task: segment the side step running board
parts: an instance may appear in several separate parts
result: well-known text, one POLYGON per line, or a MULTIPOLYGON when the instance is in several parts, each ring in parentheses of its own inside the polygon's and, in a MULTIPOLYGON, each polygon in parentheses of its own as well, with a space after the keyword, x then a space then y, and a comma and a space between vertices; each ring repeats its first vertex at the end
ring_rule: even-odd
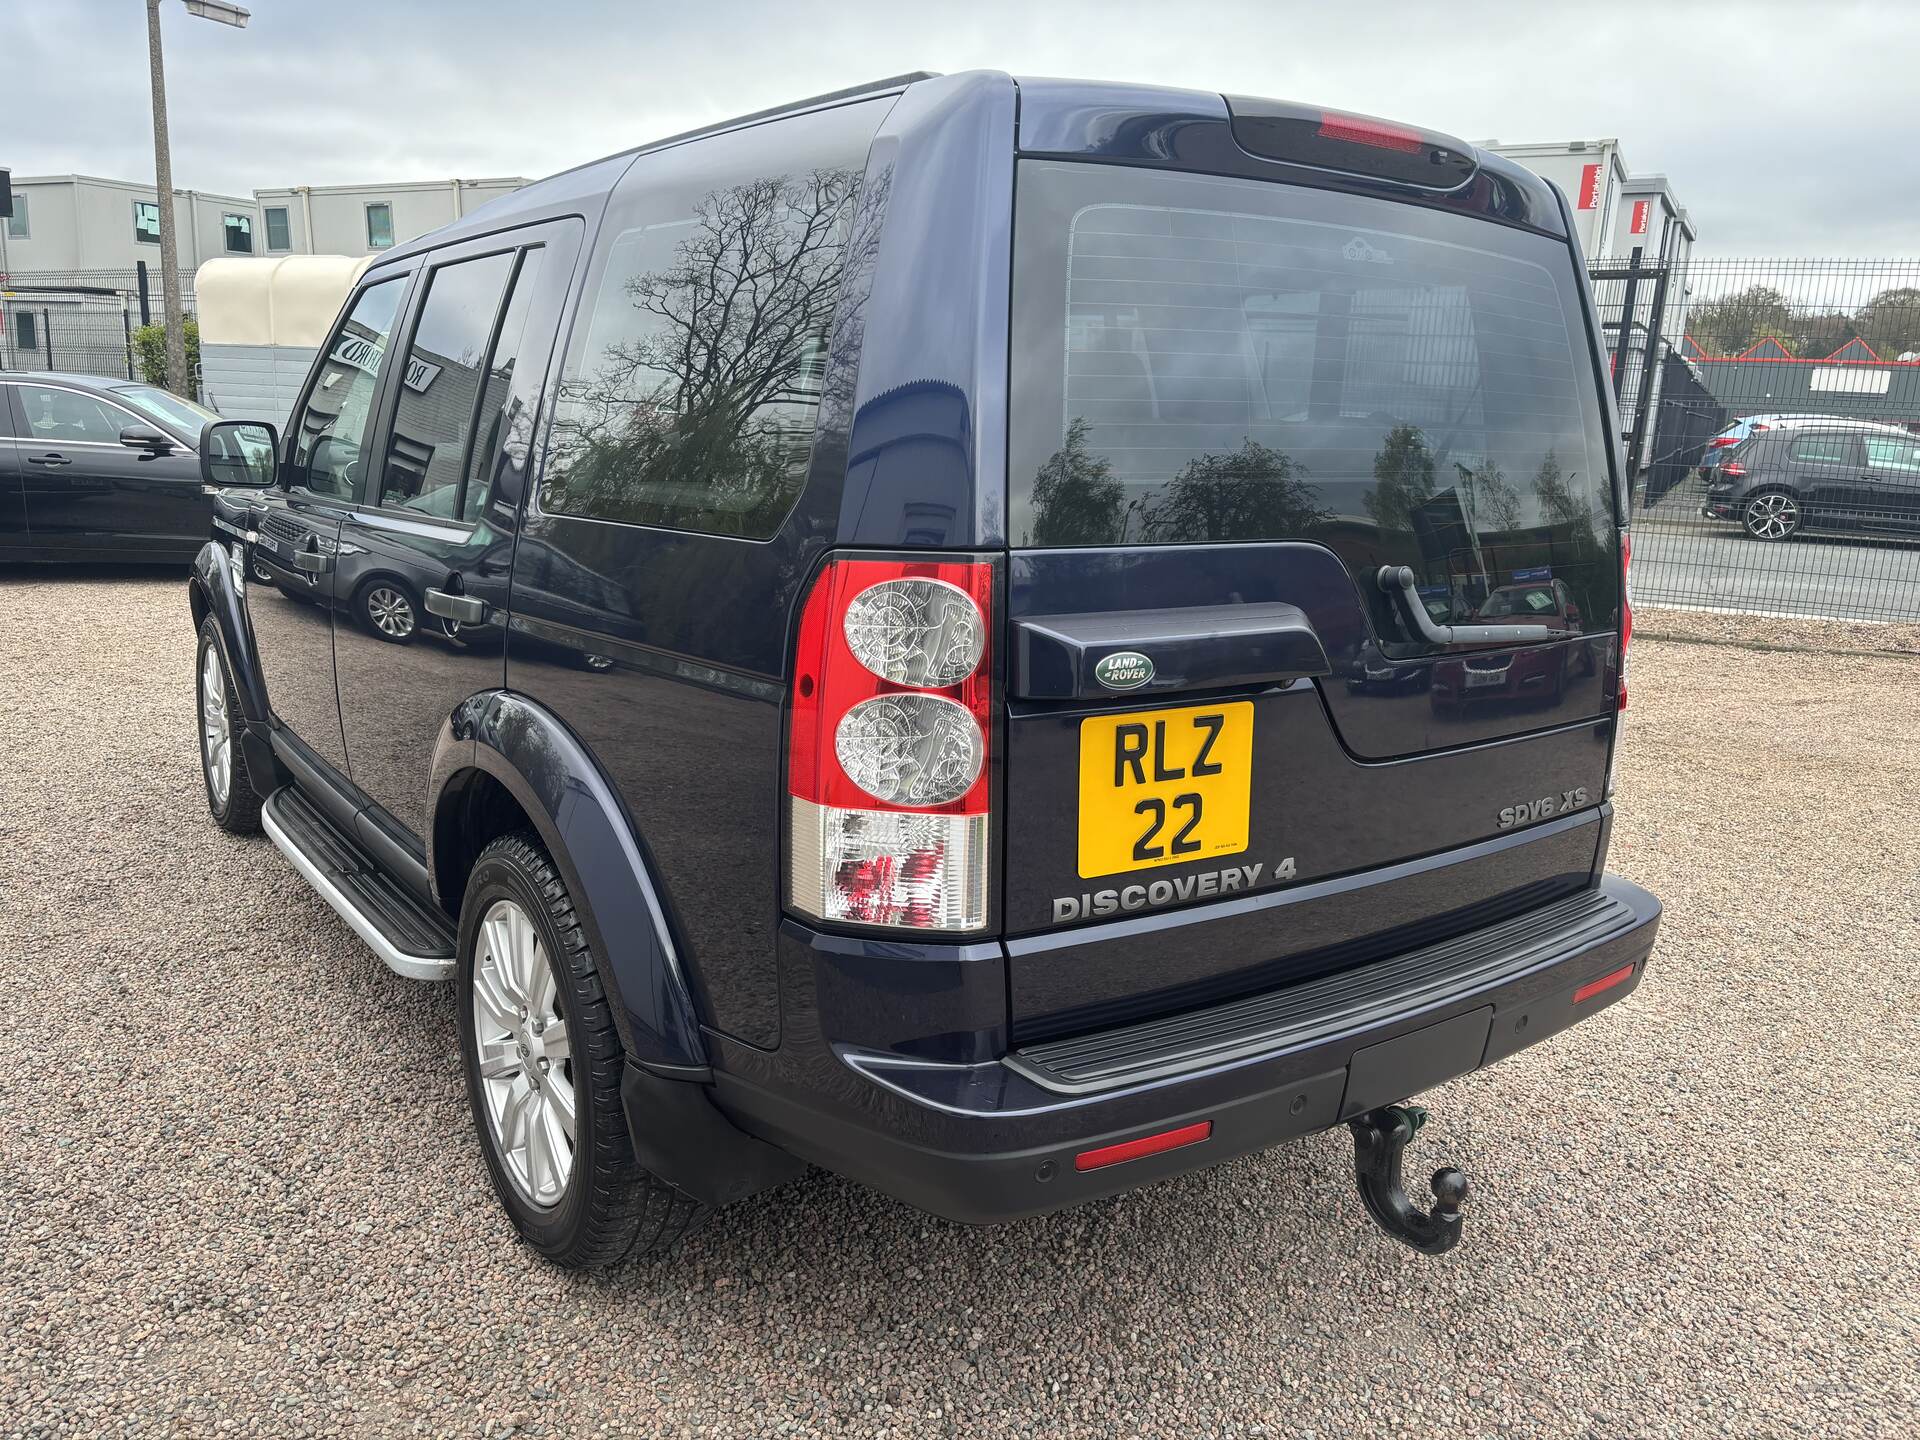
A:
POLYGON ((367 852, 291 785, 274 792, 262 809, 263 829, 292 865, 392 971, 408 979, 436 982, 453 978, 456 933, 443 915, 425 905, 382 871, 367 852))

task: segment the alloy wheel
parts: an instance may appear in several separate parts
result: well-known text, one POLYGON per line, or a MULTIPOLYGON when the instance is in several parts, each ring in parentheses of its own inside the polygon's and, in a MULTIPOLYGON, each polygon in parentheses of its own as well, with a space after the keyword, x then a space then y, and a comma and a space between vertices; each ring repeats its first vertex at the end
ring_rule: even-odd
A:
POLYGON ((478 927, 472 983, 475 1052, 489 1130, 506 1174, 522 1197, 537 1207, 551 1208, 563 1198, 573 1168, 577 1121, 570 1032, 561 1013, 555 977, 530 914, 513 900, 501 899, 489 908, 478 927))
POLYGON ((208 787, 217 813, 226 806, 231 786, 231 737, 226 707, 226 684, 218 652, 211 644, 205 648, 200 672, 200 702, 203 755, 208 787))
POLYGON ((416 622, 412 604, 406 595, 393 587, 381 585, 369 591, 366 598, 366 608, 369 619, 384 634, 394 639, 404 639, 412 635, 416 622))
POLYGON ((1800 521, 1800 512, 1797 502, 1788 494, 1773 492, 1754 497, 1747 503, 1744 519, 1745 527, 1756 539, 1775 540, 1787 538, 1797 529, 1800 521))

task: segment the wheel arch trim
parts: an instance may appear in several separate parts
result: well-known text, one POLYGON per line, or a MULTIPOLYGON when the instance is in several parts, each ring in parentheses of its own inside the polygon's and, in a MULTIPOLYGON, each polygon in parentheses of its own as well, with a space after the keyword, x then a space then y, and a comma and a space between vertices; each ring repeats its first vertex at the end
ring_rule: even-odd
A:
POLYGON ((444 811, 461 776, 475 770, 499 782, 529 818, 570 889, 602 972, 617 1026, 628 1056, 638 1064, 684 1075, 702 1073, 709 1066, 688 975, 668 921, 660 890, 635 828, 613 788, 583 745, 554 714, 521 695, 498 689, 469 697, 448 717, 435 744, 429 789, 428 866, 438 900, 445 906, 452 891, 443 881, 437 845, 444 811))
POLYGON ((190 606, 204 605, 206 614, 214 619, 224 662, 249 726, 269 724, 271 712, 266 689, 254 652, 243 599, 232 575, 232 554, 215 540, 208 540, 197 553, 188 577, 190 606))

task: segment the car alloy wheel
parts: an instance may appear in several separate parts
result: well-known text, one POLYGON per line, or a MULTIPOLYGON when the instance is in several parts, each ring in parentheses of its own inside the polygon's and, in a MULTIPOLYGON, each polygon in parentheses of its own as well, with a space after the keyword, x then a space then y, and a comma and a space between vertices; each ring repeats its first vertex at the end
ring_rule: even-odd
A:
POLYGON ((218 650, 209 644, 204 650, 199 677, 201 736, 207 784, 215 811, 225 810, 231 790, 232 778, 232 745, 226 706, 226 683, 218 650))
POLYGON ((405 640, 411 637, 415 629, 416 619, 412 602, 405 593, 392 586, 376 585, 368 591, 365 600, 365 610, 370 623, 383 635, 394 640, 405 640))
POLYGON ((576 1139, 576 1104, 570 1031, 559 1008, 556 979, 531 917, 514 901, 501 898, 486 911, 476 936, 471 991, 478 1070, 489 1130, 507 1177, 524 1200, 544 1210, 563 1199, 573 1170, 576 1139))
POLYGON ((1782 540, 1788 538, 1799 528, 1801 517, 1800 508, 1793 496, 1780 492, 1768 492, 1751 498, 1744 507, 1743 524, 1748 533, 1756 539, 1767 540, 1782 540))

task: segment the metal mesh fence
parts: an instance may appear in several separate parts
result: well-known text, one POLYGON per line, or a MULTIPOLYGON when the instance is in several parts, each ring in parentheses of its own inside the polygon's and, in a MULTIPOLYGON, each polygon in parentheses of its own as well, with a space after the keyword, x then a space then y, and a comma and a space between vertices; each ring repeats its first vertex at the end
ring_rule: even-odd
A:
MULTIPOLYGON (((138 271, 124 270, 12 272, 0 286, 0 371, 53 371, 116 378, 144 378, 134 334, 142 324, 138 271)), ((156 325, 162 322, 164 309, 156 274, 150 281, 147 311, 156 325)), ((195 314, 192 288, 183 288, 182 298, 188 318, 195 314)))
POLYGON ((1634 257, 1595 260, 1591 266, 1595 299, 1607 338, 1633 488, 1635 593, 1642 602, 1818 618, 1920 622, 1920 260, 1710 259, 1663 264, 1634 257))

